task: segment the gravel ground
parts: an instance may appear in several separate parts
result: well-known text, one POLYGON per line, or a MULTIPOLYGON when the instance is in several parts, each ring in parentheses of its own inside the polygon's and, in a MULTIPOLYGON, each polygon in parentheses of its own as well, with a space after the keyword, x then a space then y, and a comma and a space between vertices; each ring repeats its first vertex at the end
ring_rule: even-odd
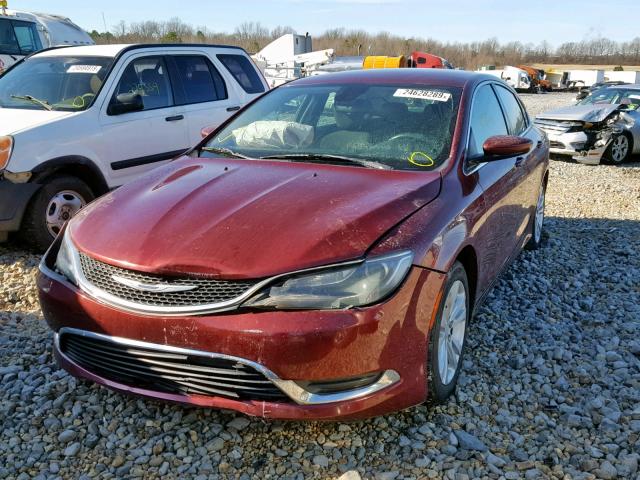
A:
MULTIPOLYGON (((216 410, 191 409, 123 396, 73 378, 55 367, 50 353, 51 336, 38 309, 33 283, 38 258, 12 246, 0 246, 0 478, 199 478, 320 478, 365 479, 447 478, 453 480, 476 478, 568 478, 639 479, 640 454, 640 260, 637 249, 640 226, 640 164, 590 167, 555 160, 552 165, 547 204, 547 245, 537 253, 524 252, 498 283, 470 329, 469 348, 456 397, 446 405, 429 409, 422 406, 384 417, 353 423, 315 423, 267 422, 216 410)), ((532 114, 570 102, 572 94, 524 95, 532 114)))

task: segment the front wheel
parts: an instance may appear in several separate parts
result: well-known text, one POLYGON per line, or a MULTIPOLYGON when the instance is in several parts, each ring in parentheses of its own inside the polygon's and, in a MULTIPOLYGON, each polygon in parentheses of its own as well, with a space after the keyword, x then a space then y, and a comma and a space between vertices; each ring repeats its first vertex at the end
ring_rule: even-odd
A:
POLYGON ((466 272, 461 263, 456 262, 449 272, 435 321, 429 334, 429 347, 427 366, 428 402, 436 404, 445 402, 454 392, 461 369, 466 337, 468 320, 470 319, 469 290, 466 272))
POLYGON ((61 175, 47 179, 42 187, 33 198, 26 213, 22 226, 20 235, 24 241, 40 251, 45 251, 56 237, 66 222, 82 208, 94 198, 93 191, 81 180, 72 176, 61 175))
POLYGON ((608 147, 604 155, 604 159, 607 163, 617 165, 615 164, 620 164, 627 160, 631 152, 631 146, 629 138, 623 133, 615 136, 608 147))

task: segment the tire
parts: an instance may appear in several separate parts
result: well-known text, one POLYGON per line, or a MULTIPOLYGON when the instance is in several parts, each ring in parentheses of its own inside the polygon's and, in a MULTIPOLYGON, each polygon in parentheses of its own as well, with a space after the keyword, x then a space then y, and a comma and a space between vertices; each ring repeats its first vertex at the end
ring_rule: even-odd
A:
POLYGON ((545 202, 546 198, 546 185, 542 185, 536 205, 535 213, 532 219, 532 235, 525 247, 526 250, 538 250, 543 245, 545 237, 543 228, 544 226, 545 202))
POLYGON ((632 146, 630 138, 625 133, 615 135, 604 154, 603 159, 607 164, 616 165, 624 163, 630 156, 632 150, 632 146))
POLYGON ((44 252, 52 242, 64 223, 95 197, 88 185, 76 177, 63 175, 48 178, 32 199, 28 207, 23 220, 20 232, 21 239, 38 251, 44 252), (58 223, 54 225, 54 219, 58 223))
POLYGON ((442 404, 454 393, 463 362, 466 339, 467 329, 470 318, 469 291, 468 281, 465 269, 460 262, 456 262, 448 273, 447 278, 434 324, 429 333, 429 339, 427 359, 427 385, 428 391, 427 404, 442 404), (452 357, 446 355, 447 350, 443 350, 444 345, 450 345, 459 353, 455 367, 446 368, 451 362, 447 361, 445 366, 444 358, 450 359, 452 357), (461 288, 464 293, 464 311, 460 313, 461 303, 451 302, 450 297, 454 298, 461 293, 461 288))

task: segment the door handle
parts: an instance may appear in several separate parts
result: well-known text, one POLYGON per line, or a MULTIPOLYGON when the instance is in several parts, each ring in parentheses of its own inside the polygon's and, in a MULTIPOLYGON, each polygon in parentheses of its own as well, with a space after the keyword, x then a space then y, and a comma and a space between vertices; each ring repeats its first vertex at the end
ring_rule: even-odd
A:
POLYGON ((541 148, 543 145, 543 141, 539 140, 537 143, 536 149, 537 148, 541 148))
POLYGON ((232 106, 234 107, 230 107, 226 108, 227 113, 228 112, 232 112, 240 110, 241 107, 239 106, 232 106))
POLYGON ((518 157, 517 157, 515 161, 515 167, 520 167, 524 162, 524 157, 522 156, 518 157))
POLYGON ((183 120, 185 116, 181 115, 176 115, 174 116, 170 116, 165 118, 165 121, 169 122, 183 120))

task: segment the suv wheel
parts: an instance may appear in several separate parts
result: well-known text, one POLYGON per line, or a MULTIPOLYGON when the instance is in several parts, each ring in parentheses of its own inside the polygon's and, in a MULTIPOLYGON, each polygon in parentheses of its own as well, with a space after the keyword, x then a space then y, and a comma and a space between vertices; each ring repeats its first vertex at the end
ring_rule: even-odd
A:
POLYGON ((46 180, 41 189, 36 193, 29 206, 22 224, 21 233, 22 239, 40 251, 45 251, 53 241, 67 221, 95 197, 90 188, 81 180, 72 176, 55 176, 46 180))
POLYGON ((471 315, 469 301, 469 290, 466 272, 461 263, 456 262, 449 272, 434 324, 429 334, 429 340, 427 364, 428 403, 439 404, 447 400, 453 394, 461 370, 468 322, 471 315))

